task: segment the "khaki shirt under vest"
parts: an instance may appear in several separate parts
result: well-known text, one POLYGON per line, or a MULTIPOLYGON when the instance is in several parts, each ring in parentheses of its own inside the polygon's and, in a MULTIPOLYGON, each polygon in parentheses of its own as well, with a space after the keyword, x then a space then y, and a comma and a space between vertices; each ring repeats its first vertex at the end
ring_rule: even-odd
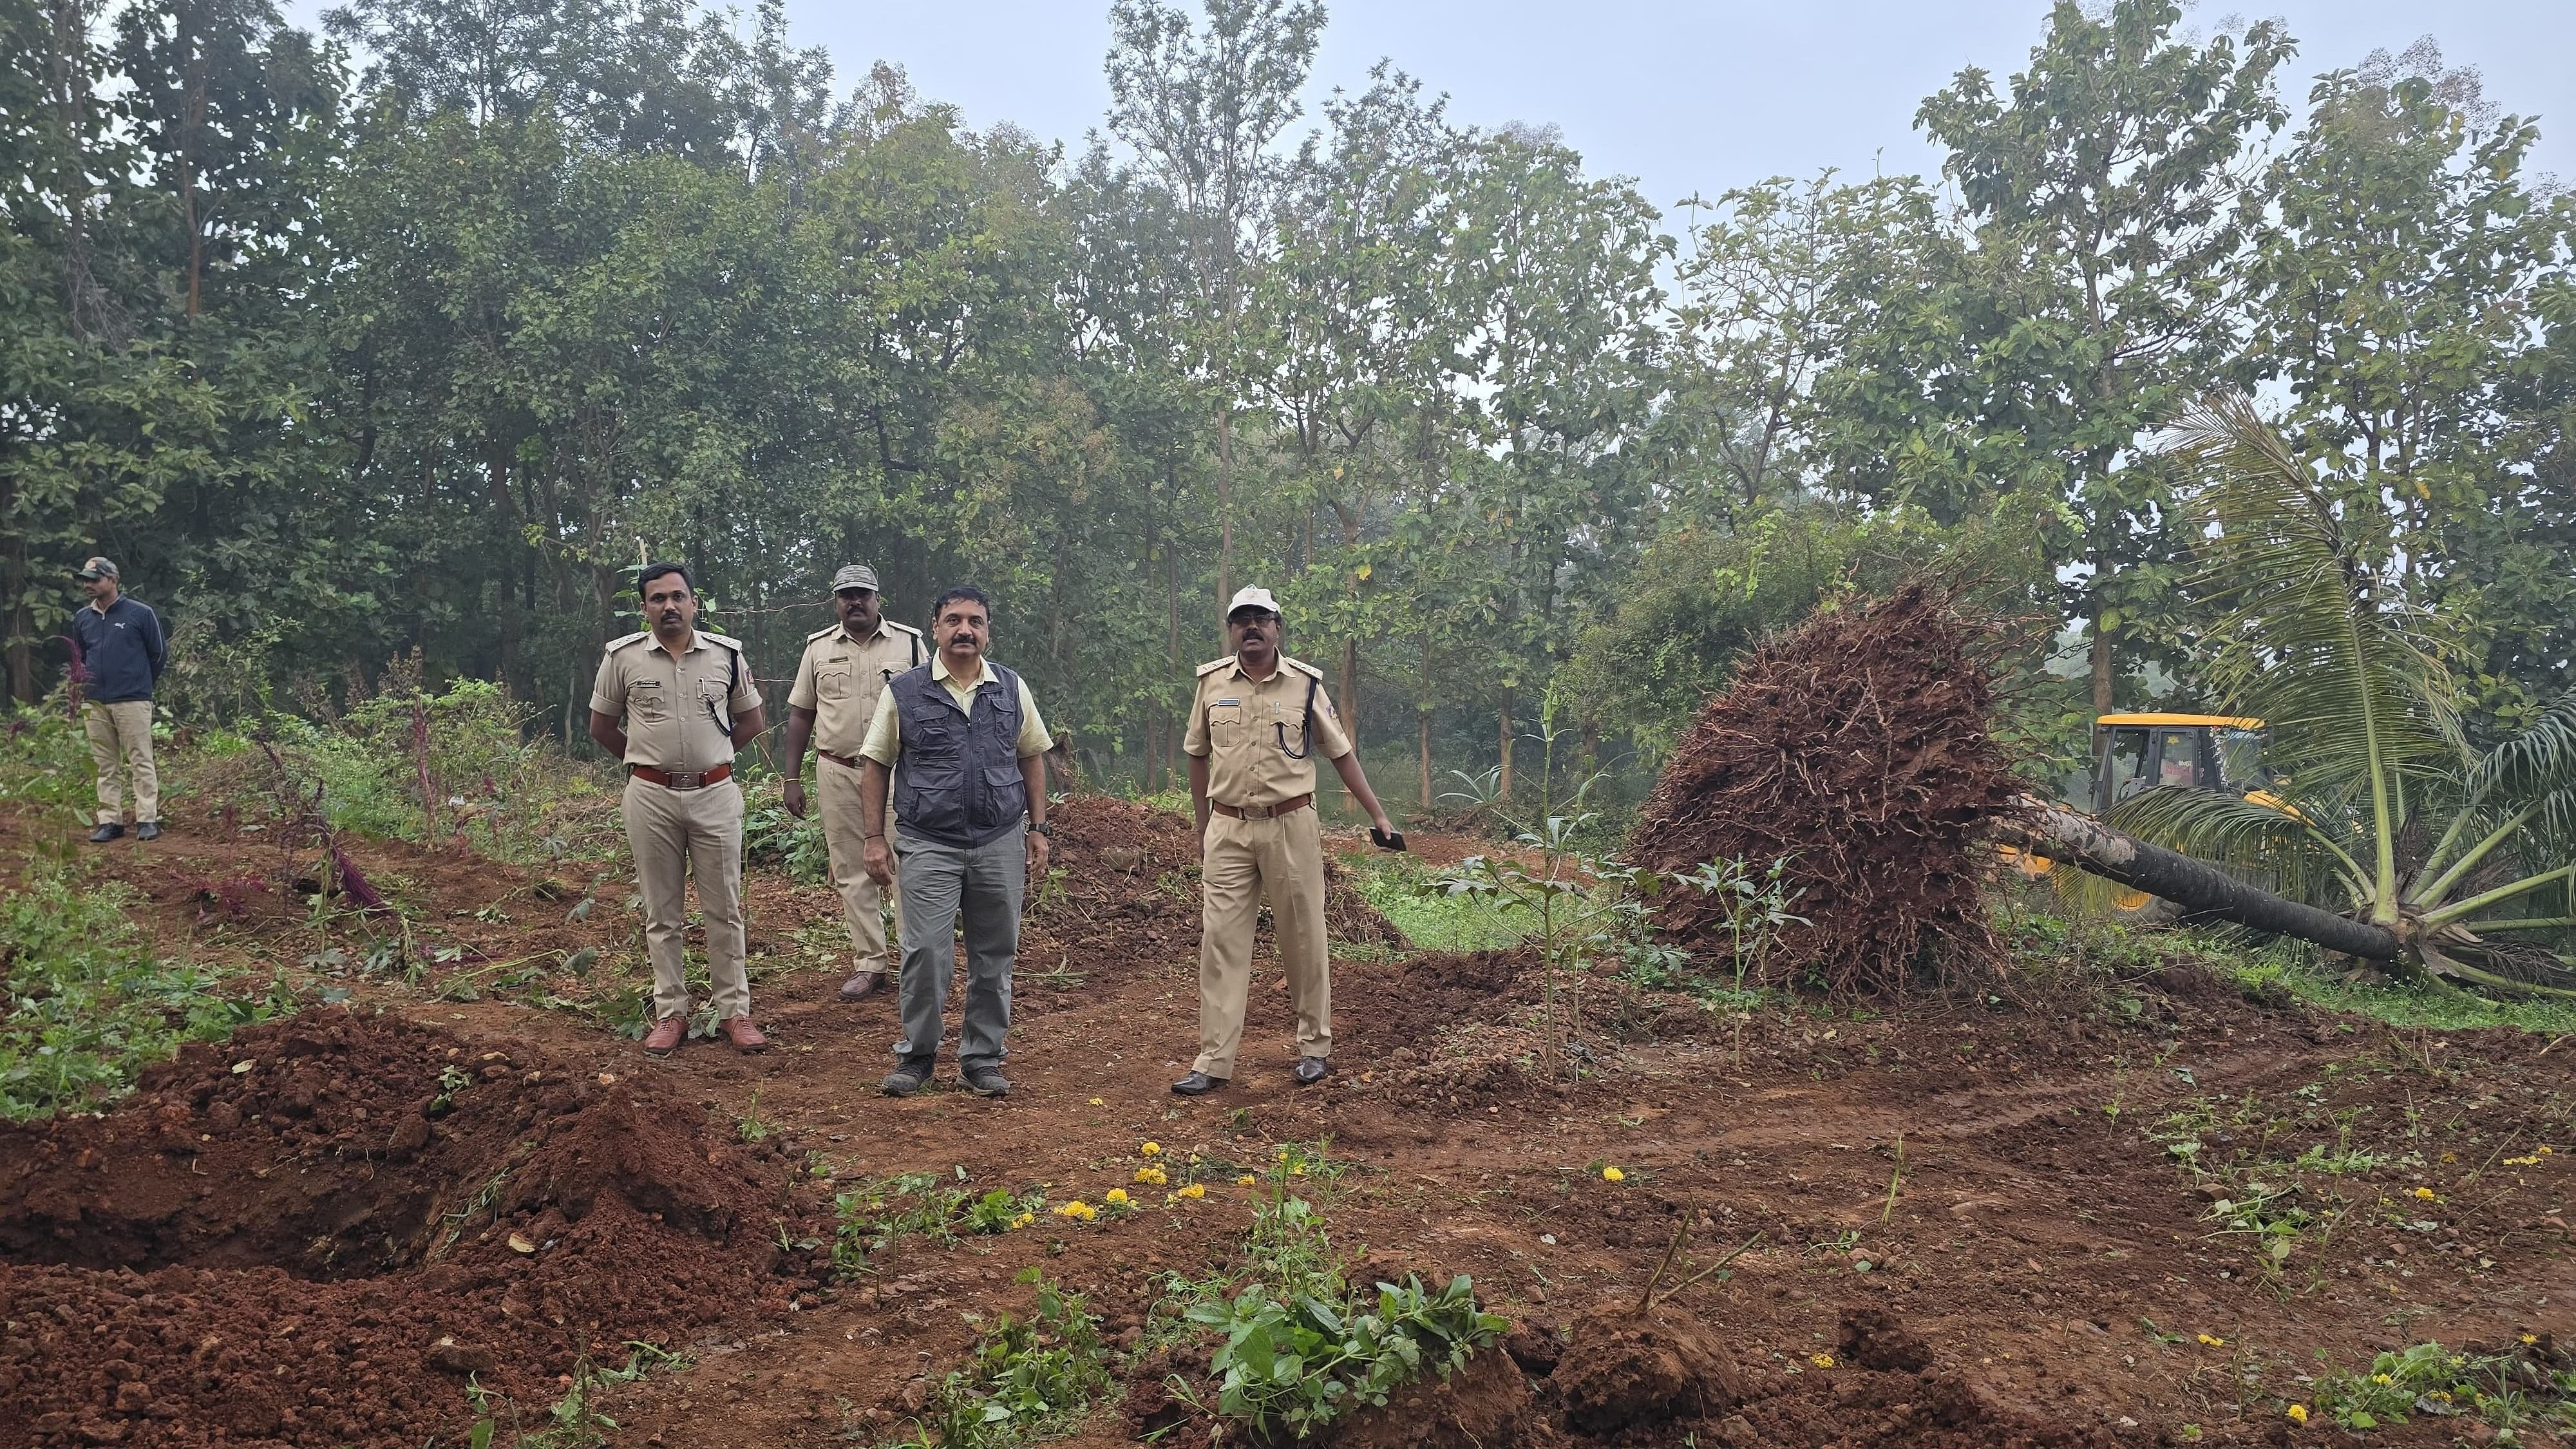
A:
POLYGON ((1234 807, 1267 807, 1314 792, 1317 759, 1339 759, 1353 750, 1315 667, 1285 655, 1269 680, 1252 680, 1233 655, 1199 666, 1196 694, 1183 745, 1186 754, 1209 759, 1209 799, 1234 807), (1313 689, 1314 739, 1309 743, 1305 712, 1310 682, 1313 689))
POLYGON ((732 763, 735 753, 729 731, 734 718, 761 706, 762 700, 738 640, 694 630, 688 647, 676 658, 647 631, 610 641, 596 677, 590 707, 596 713, 620 718, 628 742, 624 763, 671 771, 701 771, 732 763))
POLYGON ((882 619, 876 636, 864 641, 853 639, 839 623, 810 635, 788 697, 789 706, 816 712, 812 741, 816 749, 847 759, 858 757, 876 712, 879 695, 894 675, 928 660, 930 652, 920 631, 882 619))

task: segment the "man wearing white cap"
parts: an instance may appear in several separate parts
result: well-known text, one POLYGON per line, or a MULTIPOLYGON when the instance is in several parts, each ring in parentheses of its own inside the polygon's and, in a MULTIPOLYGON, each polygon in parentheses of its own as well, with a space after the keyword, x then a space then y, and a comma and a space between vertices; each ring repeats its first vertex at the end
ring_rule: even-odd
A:
MULTIPOLYGON (((921 631, 883 618, 877 575, 864 563, 841 567, 832 580, 839 623, 810 634, 789 695, 790 718, 785 742, 785 807, 801 820, 807 813, 802 761, 809 741, 815 746, 818 795, 832 882, 841 899, 854 952, 854 973, 839 992, 844 1000, 861 1000, 883 985, 889 949, 881 907, 889 895, 863 868, 864 838, 888 828, 885 819, 870 825, 862 817, 860 754, 886 682, 927 658, 921 631)), ((900 932, 901 914, 898 894, 895 919, 900 932)))
POLYGON ((1172 1088, 1189 1097, 1215 1090, 1233 1076, 1246 1008, 1255 924, 1266 894, 1296 1021, 1295 1081, 1309 1086, 1329 1074, 1331 1012, 1320 822, 1315 809, 1314 753, 1319 748, 1372 821, 1379 845, 1396 850, 1404 844, 1370 787, 1316 668, 1279 652, 1284 620, 1270 591, 1252 586, 1233 595, 1226 622, 1232 653, 1197 669, 1197 689, 1184 743, 1201 846, 1203 913, 1200 971, 1200 1051, 1192 1070, 1172 1088))

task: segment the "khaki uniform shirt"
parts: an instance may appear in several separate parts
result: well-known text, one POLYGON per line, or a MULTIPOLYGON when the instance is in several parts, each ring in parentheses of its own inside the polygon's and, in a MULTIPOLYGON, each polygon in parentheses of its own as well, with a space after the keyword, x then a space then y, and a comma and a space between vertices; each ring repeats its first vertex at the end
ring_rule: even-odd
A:
POLYGON ((810 634, 787 700, 792 708, 815 711, 812 741, 816 749, 847 759, 859 756, 885 685, 895 675, 929 659, 931 652, 918 630, 882 619, 877 634, 864 642, 851 637, 840 623, 810 634))
POLYGON ((1197 690, 1183 745, 1186 754, 1209 759, 1209 799, 1235 808, 1272 806, 1315 791, 1315 759, 1339 759, 1353 750, 1315 667, 1285 655, 1269 680, 1254 681, 1232 655, 1198 667, 1197 690), (1309 740, 1305 713, 1310 683, 1313 687, 1313 739, 1309 740))
POLYGON ((624 762, 669 771, 701 771, 732 763, 735 752, 729 732, 734 718, 761 706, 762 701, 738 640, 695 630, 687 648, 676 658, 647 631, 610 641, 596 677, 590 707, 597 713, 621 718, 628 743, 624 762))
MULTIPOLYGON (((892 769, 900 751, 900 712, 890 690, 880 692, 875 715, 859 754, 892 769)), ((1020 676, 1018 692, 1021 721, 1015 745, 1016 754, 1022 759, 1045 753, 1053 744, 1024 678, 1020 676)), ((941 684, 971 718, 975 691, 989 675, 980 658, 975 676, 962 679, 951 675, 942 656, 934 653, 929 661, 932 678, 941 684)))

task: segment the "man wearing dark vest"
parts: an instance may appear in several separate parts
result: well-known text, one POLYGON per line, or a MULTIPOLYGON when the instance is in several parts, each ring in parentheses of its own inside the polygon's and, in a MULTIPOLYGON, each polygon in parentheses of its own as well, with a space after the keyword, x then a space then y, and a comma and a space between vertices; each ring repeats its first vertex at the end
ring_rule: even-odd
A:
POLYGON ((896 1067, 881 1086, 889 1096, 908 1096, 928 1082, 938 1053, 960 919, 967 955, 967 980, 958 1057, 962 1080, 979 1096, 1003 1096, 1010 1088, 1001 1071, 1022 905, 1027 881, 1045 870, 1049 844, 1043 756, 1052 743, 1028 688, 1015 673, 984 658, 991 636, 990 602, 979 589, 959 585, 932 606, 934 658, 889 680, 860 753, 864 868, 880 885, 895 883, 900 857, 900 1012, 903 1036, 895 1045, 896 1067), (891 849, 884 833, 890 788, 895 817, 891 849))

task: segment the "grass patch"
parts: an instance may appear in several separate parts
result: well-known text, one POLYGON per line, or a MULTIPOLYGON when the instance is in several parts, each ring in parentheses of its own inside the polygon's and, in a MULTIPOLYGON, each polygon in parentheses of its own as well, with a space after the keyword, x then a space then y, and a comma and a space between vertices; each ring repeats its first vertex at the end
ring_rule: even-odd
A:
POLYGON ((2226 963, 2230 976, 2249 991, 2281 990, 2317 1008, 2373 1019, 2395 1027, 2463 1030, 2507 1025, 2551 1037, 2576 1033, 2576 1002, 2548 1001, 2506 1002, 2465 994, 2447 994, 2367 980, 2349 982, 2296 961, 2289 951, 2275 951, 2226 963))
POLYGON ((99 1106, 129 1091, 140 1068, 171 1056, 185 1041, 223 1041, 241 1026, 293 1013, 300 1005, 283 979, 228 976, 197 964, 154 958, 129 916, 135 897, 121 884, 82 885, 62 869, 38 867, 0 907, 0 990, 5 992, 5 1015, 0 1017, 0 1117, 23 1118, 99 1106))
POLYGON ((1083 1299, 1044 1279, 1036 1267, 1020 1272, 1016 1281, 1037 1285, 1037 1303, 1028 1319, 1000 1313, 982 1332, 965 1366, 947 1373, 899 1446, 910 1449, 1006 1449, 1059 1435, 1113 1385, 1096 1318, 1088 1313, 1083 1299))
POLYGON ((2523 1352, 2496 1354, 2458 1354, 2433 1341, 2378 1355, 2368 1370, 2322 1375, 2314 1388, 2318 1405, 2347 1430, 2368 1431, 2403 1425, 2415 1418, 2466 1419, 2493 1428, 2497 1444, 2522 1442, 2517 1431, 2539 1427, 2557 1435, 2576 1430, 2576 1372, 2558 1369, 2538 1354, 2533 1336, 2525 1335, 2523 1352))
POLYGON ((1439 893, 1436 874, 1412 855, 1380 853, 1342 860, 1355 889, 1419 950, 1446 952, 1467 952, 1511 947, 1527 935, 1532 924, 1524 915, 1505 911, 1474 895, 1439 893))
POLYGON ((908 1236, 920 1236, 941 1244, 953 1243, 958 1236, 1000 1234, 1031 1223, 1044 1204, 1043 1193, 1012 1194, 999 1188, 978 1194, 965 1187, 962 1168, 953 1177, 929 1173, 899 1174, 837 1195, 833 1259, 837 1276, 847 1279, 866 1271, 870 1260, 908 1236))

